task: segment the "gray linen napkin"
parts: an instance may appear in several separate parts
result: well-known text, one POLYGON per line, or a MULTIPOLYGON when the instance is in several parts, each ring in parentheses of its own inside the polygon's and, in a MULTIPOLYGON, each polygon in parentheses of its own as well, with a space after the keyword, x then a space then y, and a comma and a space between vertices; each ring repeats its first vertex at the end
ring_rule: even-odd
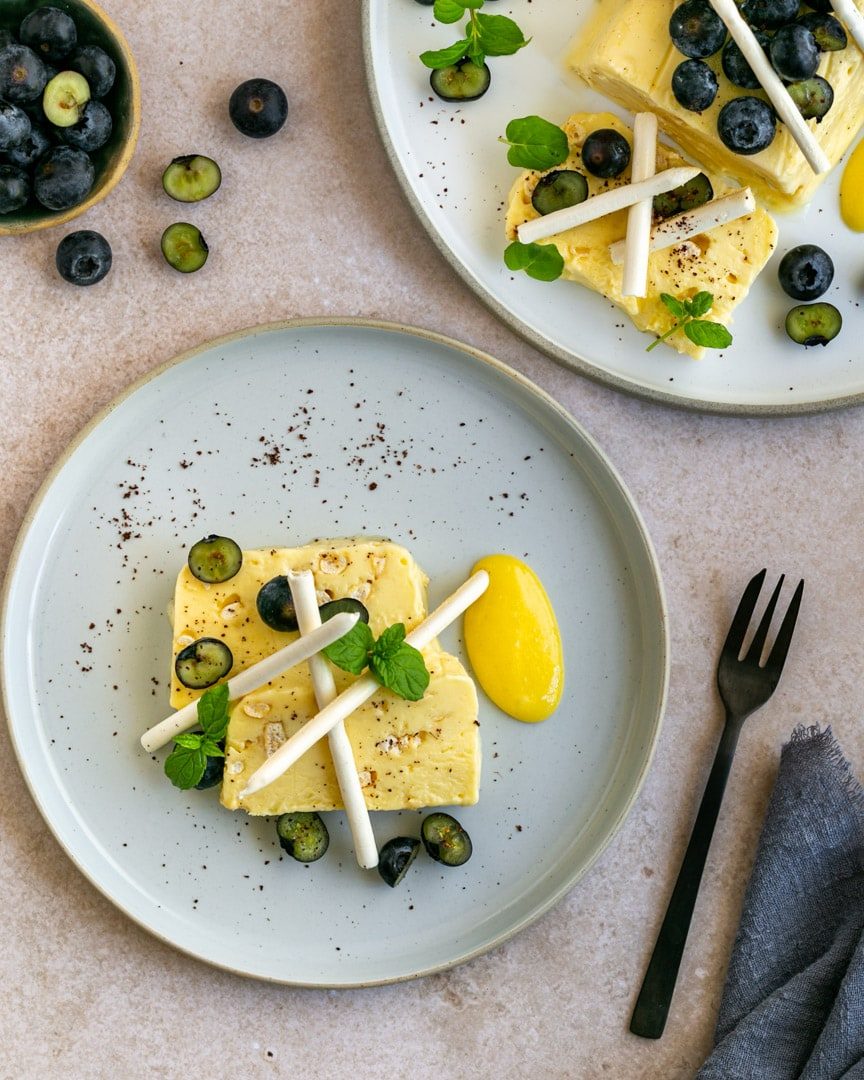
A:
POLYGON ((697 1076, 705 1080, 864 1080, 864 793, 829 729, 800 727, 783 750, 779 772, 766 817, 730 963, 715 1036, 715 1048, 697 1076))

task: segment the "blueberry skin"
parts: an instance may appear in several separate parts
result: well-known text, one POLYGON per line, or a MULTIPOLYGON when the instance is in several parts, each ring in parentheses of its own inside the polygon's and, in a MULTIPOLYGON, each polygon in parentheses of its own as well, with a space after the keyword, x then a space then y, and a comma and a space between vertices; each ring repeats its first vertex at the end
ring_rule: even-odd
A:
POLYGON ((25 45, 29 46, 42 57, 50 61, 58 61, 65 57, 74 49, 77 42, 77 33, 75 23, 68 14, 55 7, 45 5, 30 12, 21 23, 19 31, 19 38, 25 45))
POLYGON ((286 95, 280 86, 267 79, 255 78, 240 84, 233 92, 229 101, 229 114, 233 124, 244 135, 254 138, 265 138, 273 135, 283 126, 287 118, 288 106, 286 95))
MULTIPOLYGON (((221 782, 223 778, 225 758, 217 756, 208 756, 206 763, 204 772, 201 779, 195 786, 195 790, 205 790, 215 786, 221 782)), ((224 749, 224 739, 219 745, 224 749)))
POLYGON ((38 201, 48 209, 58 211, 65 210, 77 205, 87 196, 95 181, 95 169, 86 152, 70 146, 58 146, 48 151, 37 163, 34 178, 34 193, 38 201))
POLYGON ((718 52, 726 40, 727 32, 725 25, 707 0, 686 0, 673 11, 669 24, 669 33, 675 47, 687 57, 697 59, 703 59, 718 52))
MULTIPOLYGON (((721 61, 724 74, 735 86, 746 89, 758 89, 761 85, 736 42, 730 38, 723 50, 721 61)), ((771 39, 764 31, 755 30, 754 35, 761 46, 766 49, 771 39)))
POLYGON ((76 124, 60 130, 60 138, 66 144, 88 152, 96 150, 105 144, 110 137, 113 125, 110 112, 101 101, 91 100, 86 103, 76 124))
POLYGON ((624 136, 609 127, 592 132, 585 140, 582 149, 582 161, 585 168, 595 176, 605 179, 614 178, 621 174, 630 162, 631 148, 624 136))
POLYGON ((116 75, 116 65, 109 55, 102 49, 97 46, 88 45, 78 49, 74 54, 69 62, 70 68, 84 76, 90 87, 92 97, 98 99, 104 97, 113 87, 116 75))
POLYGON ((27 170, 31 169, 36 162, 53 144, 51 138, 45 129, 32 122, 30 132, 27 138, 19 145, 6 151, 4 155, 8 163, 27 170))
POLYGON ((776 116, 772 107, 762 100, 751 96, 741 96, 728 101, 720 111, 718 118, 718 133, 721 140, 733 152, 744 155, 756 154, 771 144, 776 133, 776 116))
POLYGON ((30 119, 24 111, 18 106, 0 100, 0 152, 7 152, 17 147, 22 146, 30 134, 32 127, 30 119))
POLYGON ((13 165, 3 164, 0 168, 0 215, 11 213, 22 208, 29 200, 31 189, 30 180, 24 170, 13 165))
POLYGON ((814 74, 818 66, 820 57, 819 49, 813 34, 807 27, 800 24, 787 24, 779 29, 772 39, 769 49, 770 58, 775 71, 786 81, 795 81, 808 78, 814 74))
POLYGON ((671 82, 673 94, 680 105, 687 110, 700 113, 712 105, 716 97, 719 87, 718 79, 711 67, 702 60, 689 59, 678 65, 673 73, 671 82))
POLYGON ((743 16, 752 26, 764 29, 775 29, 795 19, 800 6, 799 0, 747 0, 742 9, 743 16))
POLYGON ((62 239, 57 248, 55 260, 58 272, 66 281, 79 286, 89 286, 101 281, 110 271, 112 263, 112 253, 110 245, 102 235, 92 230, 79 230, 69 234, 62 239))
POLYGON ((798 19, 798 23, 812 32, 820 51, 840 51, 846 48, 848 43, 848 38, 845 30, 836 18, 826 13, 810 12, 798 19))
POLYGON ((23 45, 11 44, 0 50, 0 97, 9 102, 20 104, 36 100, 42 93, 48 80, 45 64, 34 51, 23 45))
POLYGON ((833 12, 833 5, 831 0, 808 0, 809 6, 819 13, 829 13, 833 12))
POLYGON ((810 244, 795 247, 785 254, 780 263, 778 273, 780 285, 787 294, 796 300, 809 301, 819 298, 828 290, 834 278, 834 264, 829 255, 820 247, 810 244))

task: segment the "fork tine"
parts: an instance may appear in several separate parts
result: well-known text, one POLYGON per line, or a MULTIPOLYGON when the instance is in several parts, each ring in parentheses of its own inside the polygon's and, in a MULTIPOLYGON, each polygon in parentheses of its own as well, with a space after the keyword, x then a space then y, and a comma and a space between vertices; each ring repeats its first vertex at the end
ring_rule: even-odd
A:
POLYGON ((786 658, 795 626, 803 594, 804 580, 800 580, 779 630, 774 644, 765 666, 774 680, 779 680, 786 658))
POLYGON ((734 659, 737 659, 766 575, 765 568, 751 579, 744 591, 734 617, 722 651, 724 655, 728 653, 734 654, 734 659))
POLYGON ((781 575, 753 638, 744 660, 759 663, 772 619, 785 577, 785 575, 781 575))

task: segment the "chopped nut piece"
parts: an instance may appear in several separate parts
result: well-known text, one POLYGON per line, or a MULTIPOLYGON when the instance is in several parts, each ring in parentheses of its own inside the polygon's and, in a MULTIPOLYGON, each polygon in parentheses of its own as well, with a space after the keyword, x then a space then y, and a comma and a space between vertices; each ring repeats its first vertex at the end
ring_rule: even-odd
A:
POLYGON ((335 575, 339 574, 347 567, 348 563, 347 557, 342 553, 331 552, 320 556, 319 561, 319 569, 322 573, 330 575, 335 575))
POLYGON ((274 721, 265 725, 264 732, 265 753, 269 758, 286 740, 286 735, 282 723, 278 721, 274 721))
POLYGON ((269 703, 254 699, 248 699, 244 701, 242 708, 245 714, 253 718, 262 718, 272 709, 269 703))

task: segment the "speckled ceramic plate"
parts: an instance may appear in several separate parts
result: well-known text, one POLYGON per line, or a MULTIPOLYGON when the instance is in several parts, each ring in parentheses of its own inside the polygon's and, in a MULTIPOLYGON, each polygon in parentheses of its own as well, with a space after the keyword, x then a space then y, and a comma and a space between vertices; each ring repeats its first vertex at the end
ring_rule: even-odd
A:
MULTIPOLYGON (((589 436, 553 401, 517 374, 472 349, 430 334, 385 325, 311 321, 263 328, 209 344, 166 366, 128 392, 83 433, 46 482, 21 533, 8 576, 3 628, 3 679, 7 714, 19 760, 38 806, 64 848, 96 886, 140 925, 198 958, 244 974, 293 984, 351 986, 402 979, 454 965, 500 942, 551 907, 588 867, 626 816, 647 769, 660 723, 667 677, 666 621, 658 569, 644 526, 619 478, 589 436), (396 891, 356 867, 343 814, 327 815, 332 841, 327 857, 309 868, 280 858, 273 821, 232 814, 220 807, 215 791, 180 793, 162 775, 162 753, 152 757, 139 748, 138 735, 166 714, 172 639, 164 611, 189 543, 212 531, 233 535, 244 547, 300 543, 313 536, 382 533, 407 544, 431 576, 430 601, 435 604, 464 579, 476 557, 496 549, 518 554, 537 569, 555 602, 566 648, 567 686, 558 714, 541 725, 519 725, 482 701, 483 772, 481 803, 458 813, 474 839, 475 857, 463 869, 445 870, 424 856, 396 891)), ((419 830, 419 813, 375 816, 378 841, 419 830)), ((444 644, 461 651, 455 629, 444 644)))
POLYGON ((532 42, 516 56, 491 59, 492 83, 484 98, 462 105, 445 103, 430 93, 428 70, 419 62, 418 53, 456 41, 458 27, 434 23, 430 9, 412 0, 364 0, 364 29, 367 75, 380 131, 398 177, 415 212, 452 266, 501 319, 559 362, 587 376, 640 397, 704 411, 743 415, 787 414, 817 411, 864 401, 864 360, 860 345, 864 324, 860 301, 863 265, 860 236, 844 228, 837 212, 840 168, 834 170, 806 211, 779 217, 779 248, 734 317, 735 345, 721 356, 710 353, 699 363, 663 347, 645 355, 646 340, 620 311, 594 293, 566 281, 540 283, 506 270, 501 257, 504 248, 502 207, 518 171, 507 164, 505 150, 497 141, 510 119, 535 113, 557 122, 578 109, 610 110, 633 119, 598 95, 588 92, 564 67, 567 47, 598 0, 517 1, 491 4, 489 10, 514 17, 532 42), (784 252, 803 242, 818 243, 831 253, 839 270, 827 299, 839 307, 846 323, 842 335, 827 348, 805 349, 790 344, 782 328, 786 313, 793 304, 777 285, 777 266, 784 252))

